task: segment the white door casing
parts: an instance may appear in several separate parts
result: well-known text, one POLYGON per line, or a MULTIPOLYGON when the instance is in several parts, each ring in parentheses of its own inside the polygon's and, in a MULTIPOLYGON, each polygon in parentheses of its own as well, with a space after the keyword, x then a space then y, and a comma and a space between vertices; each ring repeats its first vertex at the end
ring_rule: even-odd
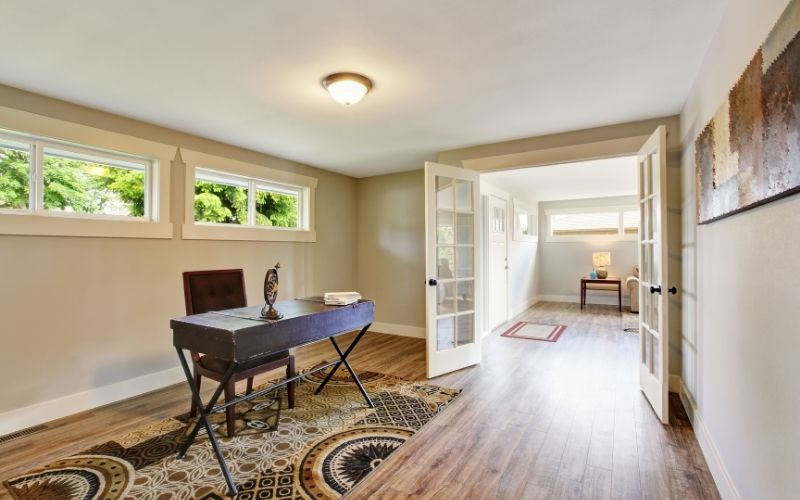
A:
POLYGON ((479 268, 480 257, 479 172, 430 162, 425 162, 426 261, 426 296, 427 376, 430 378, 479 363, 481 359, 480 331, 478 325, 481 286, 479 268))
POLYGON ((666 151, 666 127, 660 126, 643 146, 638 155, 639 207, 641 218, 638 243, 639 249, 640 277, 639 287, 640 387, 662 423, 667 424, 669 419, 668 393, 669 341, 669 301, 666 293, 675 293, 675 289, 667 284, 668 272, 667 190, 666 151))
POLYGON ((489 331, 495 328, 508 320, 508 251, 507 243, 508 217, 508 201, 493 195, 488 195, 488 237, 489 267, 488 271, 489 291, 489 302, 487 306, 489 318, 489 331))

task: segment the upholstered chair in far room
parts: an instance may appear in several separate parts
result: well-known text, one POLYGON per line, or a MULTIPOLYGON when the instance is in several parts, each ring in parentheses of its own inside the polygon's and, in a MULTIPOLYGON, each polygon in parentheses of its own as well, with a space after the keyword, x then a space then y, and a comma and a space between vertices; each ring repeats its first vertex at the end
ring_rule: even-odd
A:
MULTIPOLYGON (((244 278, 242 269, 193 271, 183 273, 183 279, 186 315, 243 307, 247 306, 244 278)), ((286 350, 243 363, 239 366, 224 390, 225 401, 232 401, 235 397, 235 383, 247 379, 246 391, 252 393, 254 376, 286 366, 286 378, 295 377, 294 357, 286 350)), ((194 380, 199 390, 203 376, 221 382, 229 362, 224 360, 192 351, 194 380)), ((235 407, 231 406, 226 409, 227 435, 232 438, 235 434, 235 407)), ((287 385, 289 407, 294 408, 295 381, 287 385)), ((193 397, 190 413, 191 418, 196 415, 197 407, 193 397)))
POLYGON ((632 272, 633 275, 628 277, 626 281, 626 285, 629 290, 630 294, 630 310, 635 313, 639 311, 639 266, 637 265, 633 267, 632 272))

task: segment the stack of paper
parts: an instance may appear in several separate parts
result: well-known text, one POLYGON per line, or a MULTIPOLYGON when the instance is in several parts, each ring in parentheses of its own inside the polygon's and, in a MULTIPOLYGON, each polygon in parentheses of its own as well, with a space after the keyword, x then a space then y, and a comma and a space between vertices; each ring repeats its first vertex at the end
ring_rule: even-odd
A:
POLYGON ((326 305, 347 305, 355 303, 361 299, 361 295, 356 292, 330 292, 324 294, 324 301, 326 305))

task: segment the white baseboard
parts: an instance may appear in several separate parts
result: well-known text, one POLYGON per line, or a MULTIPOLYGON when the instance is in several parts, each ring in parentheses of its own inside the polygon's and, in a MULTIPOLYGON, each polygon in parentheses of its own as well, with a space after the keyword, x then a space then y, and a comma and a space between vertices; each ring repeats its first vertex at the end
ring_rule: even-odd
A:
POLYGON ((371 326, 369 330, 374 332, 417 338, 426 338, 426 331, 425 327, 414 326, 379 322, 374 322, 371 326))
MULTIPOLYGON (((539 295, 538 297, 539 301, 546 302, 580 303, 580 295, 539 295)), ((594 296, 590 295, 587 299, 587 304, 614 305, 618 304, 617 298, 609 295, 607 296, 594 296)), ((622 301, 623 306, 630 306, 630 298, 623 296, 622 301)))
POLYGON ((722 460, 719 452, 700 414, 697 410, 694 400, 685 385, 681 381, 680 388, 680 398, 692 424, 696 436, 698 440, 699 444, 722 499, 727 500, 740 500, 742 498, 736 489, 733 481, 722 460))
POLYGON ((539 296, 534 296, 519 305, 511 311, 510 318, 514 318, 528 309, 540 301, 539 296))
POLYGON ((177 367, 157 372, 46 401, 0 414, 0 436, 77 413, 95 408, 185 381, 181 368, 177 367))

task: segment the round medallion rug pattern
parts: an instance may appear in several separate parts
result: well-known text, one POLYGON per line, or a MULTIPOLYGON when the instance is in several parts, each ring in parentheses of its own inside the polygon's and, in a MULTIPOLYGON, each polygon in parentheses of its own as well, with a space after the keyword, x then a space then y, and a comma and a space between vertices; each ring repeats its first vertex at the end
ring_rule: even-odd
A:
POLYGON ((391 427, 364 427, 347 430, 327 437, 312 447, 300 463, 298 482, 306 494, 313 498, 334 498, 345 493, 379 465, 414 433, 410 429, 391 427))
POLYGON ((34 498, 38 500, 121 498, 129 491, 134 473, 133 467, 126 461, 103 455, 77 455, 53 463, 44 467, 41 471, 14 479, 7 483, 18 498, 34 498))
MULTIPOLYGON (((300 381, 296 389, 296 408, 288 409, 285 391, 281 392, 282 404, 277 431, 270 431, 269 426, 252 425, 266 420, 274 397, 270 395, 236 406, 237 435, 233 438, 226 438, 223 423, 216 414, 212 416, 225 458, 240 491, 239 500, 267 498, 339 498, 368 475, 459 394, 460 390, 413 382, 374 372, 358 373, 376 408, 368 408, 346 370, 339 370, 319 396, 314 394, 325 373, 300 381)), ((227 489, 206 435, 200 436, 182 461, 174 455, 185 435, 189 418, 180 416, 150 424, 111 441, 101 443, 79 454, 52 462, 3 483, 15 499, 22 500, 78 499, 85 500, 196 498, 210 500, 226 498, 227 489)))

